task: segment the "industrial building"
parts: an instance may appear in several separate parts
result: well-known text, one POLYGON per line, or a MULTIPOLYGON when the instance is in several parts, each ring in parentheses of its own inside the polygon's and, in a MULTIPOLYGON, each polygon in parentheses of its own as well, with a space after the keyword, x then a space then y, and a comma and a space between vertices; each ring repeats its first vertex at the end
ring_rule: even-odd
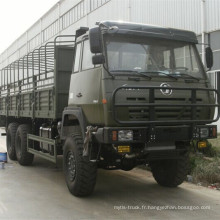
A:
POLYGON ((217 70, 220 69, 220 40, 220 17, 219 12, 220 4, 220 0, 157 0, 75 0, 61 0, 56 4, 21 36, 0 55, 0 69, 23 56, 34 49, 51 40, 57 35, 70 34, 74 34, 75 30, 81 26, 86 26, 91 27, 95 25, 95 22, 103 20, 119 20, 157 25, 190 30, 197 33, 199 42, 202 42, 202 37, 204 37, 204 43, 210 43, 214 53, 214 63, 213 70, 217 70))
POLYGON ((214 65, 210 74, 211 81, 214 86, 218 85, 217 74, 212 74, 220 69, 220 16, 219 14, 220 4, 219 0, 148 0, 60 0, 44 15, 38 20, 21 36, 0 55, 0 70, 14 61, 20 58, 49 41, 53 40, 58 35, 72 35, 80 26, 93 27, 97 21, 110 20, 119 20, 133 22, 144 23, 169 27, 190 30, 196 32, 199 42, 203 44, 198 47, 204 61, 204 43, 210 44, 214 54, 214 65))

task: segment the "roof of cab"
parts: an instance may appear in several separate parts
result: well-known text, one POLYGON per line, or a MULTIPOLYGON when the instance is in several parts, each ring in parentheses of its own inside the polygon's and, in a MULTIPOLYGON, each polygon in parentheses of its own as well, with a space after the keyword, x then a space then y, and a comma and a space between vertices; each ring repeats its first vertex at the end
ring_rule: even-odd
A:
POLYGON ((104 22, 99 22, 99 26, 102 27, 102 26, 109 27, 117 27, 118 29, 117 33, 120 34, 134 35, 143 36, 154 37, 166 39, 182 41, 193 43, 198 43, 198 41, 195 33, 194 32, 185 30, 170 28, 145 24, 135 23, 126 22, 112 21, 102 21, 104 22))

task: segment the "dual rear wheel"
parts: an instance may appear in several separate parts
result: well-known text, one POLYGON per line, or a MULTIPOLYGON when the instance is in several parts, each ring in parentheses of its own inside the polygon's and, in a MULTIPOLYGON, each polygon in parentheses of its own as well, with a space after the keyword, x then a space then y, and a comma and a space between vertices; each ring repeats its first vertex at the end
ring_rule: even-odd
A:
POLYGON ((7 130, 6 143, 7 147, 7 151, 8 155, 11 160, 16 160, 17 158, 16 159, 15 143, 16 142, 15 139, 16 134, 18 126, 19 126, 18 123, 10 123, 7 130))
POLYGON ((24 165, 31 165, 33 161, 34 157, 34 155, 28 152, 27 149, 27 134, 30 133, 30 126, 26 124, 22 124, 20 125, 17 123, 13 123, 10 123, 7 130, 7 135, 6 139, 8 155, 11 160, 18 160, 19 164, 24 165))

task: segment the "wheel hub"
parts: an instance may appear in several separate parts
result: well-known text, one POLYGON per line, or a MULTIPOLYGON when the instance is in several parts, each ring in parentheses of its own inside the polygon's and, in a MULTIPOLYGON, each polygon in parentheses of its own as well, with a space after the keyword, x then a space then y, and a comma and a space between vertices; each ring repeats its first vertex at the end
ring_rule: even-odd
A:
POLYGON ((21 155, 21 139, 19 135, 17 141, 17 146, 16 151, 18 156, 20 157, 21 155))
POLYGON ((10 154, 12 152, 11 141, 11 136, 9 134, 7 137, 7 148, 8 146, 7 150, 9 151, 10 154))
POLYGON ((67 158, 67 167, 69 179, 71 182, 74 181, 76 174, 76 162, 75 157, 73 153, 74 152, 69 152, 67 158))

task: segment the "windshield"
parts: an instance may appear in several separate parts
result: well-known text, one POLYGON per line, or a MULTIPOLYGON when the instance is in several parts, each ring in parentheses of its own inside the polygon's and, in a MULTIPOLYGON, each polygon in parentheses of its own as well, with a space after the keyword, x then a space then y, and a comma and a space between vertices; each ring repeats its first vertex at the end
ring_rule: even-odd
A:
POLYGON ((185 77, 189 76, 199 78, 204 78, 205 74, 200 61, 199 55, 196 49, 195 45, 190 44, 186 42, 181 42, 168 40, 154 39, 146 39, 146 38, 142 40, 138 39, 126 39, 117 37, 119 38, 107 38, 105 42, 106 42, 106 46, 108 66, 108 70, 113 73, 121 72, 119 73, 124 74, 131 72, 143 72, 155 74, 160 75, 161 72, 172 75, 185 77))

